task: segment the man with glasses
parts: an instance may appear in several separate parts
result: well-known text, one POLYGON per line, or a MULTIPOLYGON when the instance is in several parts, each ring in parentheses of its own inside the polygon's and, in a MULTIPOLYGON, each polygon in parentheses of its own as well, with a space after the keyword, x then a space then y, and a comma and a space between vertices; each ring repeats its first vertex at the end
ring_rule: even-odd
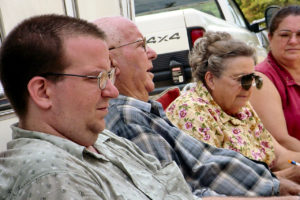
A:
POLYGON ((0 153, 0 199, 128 199, 188 199, 199 199, 192 194, 175 162, 163 167, 155 157, 144 153, 133 143, 106 130, 104 118, 108 111, 109 100, 118 96, 118 92, 114 85, 115 75, 115 68, 112 68, 104 33, 94 25, 82 20, 58 15, 45 15, 31 18, 18 25, 8 36, 1 47, 0 60, 0 68, 1 80, 6 94, 19 118, 19 123, 12 125, 13 135, 13 140, 8 143, 7 151, 0 153))
POLYGON ((281 180, 279 189, 279 182, 264 165, 264 163, 254 162, 233 151, 222 149, 218 149, 194 139, 173 126, 166 116, 160 103, 155 101, 149 100, 149 94, 154 88, 153 75, 150 71, 152 68, 152 60, 156 58, 156 53, 143 42, 141 40, 143 36, 134 23, 127 19, 120 17, 110 17, 97 20, 94 23, 108 34, 107 39, 111 57, 120 72, 117 76, 115 84, 121 94, 117 98, 110 101, 109 113, 105 118, 108 129, 112 130, 113 132, 134 142, 144 151, 157 157, 163 165, 167 165, 169 162, 176 161, 187 181, 191 187, 194 194, 201 197, 206 196, 216 196, 220 195, 235 196, 268 196, 277 195, 280 191, 280 195, 293 194, 300 192, 300 187, 294 183, 284 179, 281 180))

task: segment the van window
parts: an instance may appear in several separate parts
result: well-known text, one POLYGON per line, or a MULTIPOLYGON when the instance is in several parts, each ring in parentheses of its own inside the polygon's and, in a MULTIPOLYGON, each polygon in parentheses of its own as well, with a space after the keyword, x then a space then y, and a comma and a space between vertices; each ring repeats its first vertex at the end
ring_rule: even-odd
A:
POLYGON ((233 16, 235 23, 236 24, 240 26, 245 28, 247 27, 243 18, 243 15, 238 8, 234 3, 232 0, 229 0, 228 3, 229 10, 231 11, 231 15, 233 16))
POLYGON ((136 16, 138 16, 156 13, 175 10, 190 8, 193 8, 198 10, 209 14, 219 18, 223 18, 218 7, 215 1, 216 0, 150 0, 152 1, 146 0, 135 0, 135 8, 136 16))

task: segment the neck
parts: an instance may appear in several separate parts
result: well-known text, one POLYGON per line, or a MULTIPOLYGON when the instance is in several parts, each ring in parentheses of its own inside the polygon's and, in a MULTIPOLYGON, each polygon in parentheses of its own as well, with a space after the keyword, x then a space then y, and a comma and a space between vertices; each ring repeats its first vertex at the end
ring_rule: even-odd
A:
POLYGON ((129 90, 125 91, 120 91, 120 95, 121 94, 125 96, 131 97, 137 99, 141 101, 147 102, 149 99, 149 94, 147 93, 136 93, 129 90))
POLYGON ((64 138, 67 138, 61 134, 55 127, 51 125, 51 119, 54 119, 50 117, 49 117, 47 113, 37 109, 30 109, 30 105, 29 108, 29 110, 26 115, 26 116, 19 120, 19 127, 25 130, 40 132, 56 136, 64 138))
POLYGON ((20 120, 19 123, 19 127, 25 130, 32 131, 34 131, 48 134, 64 138, 67 138, 61 134, 56 130, 48 124, 41 120, 35 120, 29 119, 31 120, 20 120))
POLYGON ((99 151, 95 148, 92 146, 88 146, 87 149, 88 150, 94 153, 100 154, 99 153, 99 151))
POLYGON ((296 83, 300 84, 300 59, 299 61, 291 62, 281 63, 279 64, 283 67, 289 72, 296 82, 296 83))

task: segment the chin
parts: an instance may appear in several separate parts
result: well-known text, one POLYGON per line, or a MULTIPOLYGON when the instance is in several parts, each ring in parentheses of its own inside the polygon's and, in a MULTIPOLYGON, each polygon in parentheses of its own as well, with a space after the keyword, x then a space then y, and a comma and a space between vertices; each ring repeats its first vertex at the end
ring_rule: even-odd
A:
POLYGON ((90 131, 96 135, 97 135, 102 132, 105 128, 105 123, 104 119, 102 120, 101 121, 97 123, 91 124, 90 125, 88 128, 90 131))
POLYGON ((245 104, 241 105, 239 105, 235 107, 233 107, 226 112, 227 114, 231 115, 235 115, 239 113, 241 110, 243 106, 244 108, 245 104))
POLYGON ((148 93, 152 92, 155 88, 155 85, 153 81, 152 80, 150 84, 147 84, 146 90, 147 88, 148 93))

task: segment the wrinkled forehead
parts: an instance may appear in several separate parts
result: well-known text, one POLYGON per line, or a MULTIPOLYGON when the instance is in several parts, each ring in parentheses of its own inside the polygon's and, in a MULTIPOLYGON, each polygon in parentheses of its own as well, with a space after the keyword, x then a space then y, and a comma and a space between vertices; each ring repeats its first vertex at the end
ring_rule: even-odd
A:
POLYGON ((119 45, 123 44, 125 42, 131 42, 143 37, 141 33, 135 24, 129 21, 125 22, 127 23, 122 24, 122 27, 121 25, 119 30, 120 38, 120 43, 119 45))

